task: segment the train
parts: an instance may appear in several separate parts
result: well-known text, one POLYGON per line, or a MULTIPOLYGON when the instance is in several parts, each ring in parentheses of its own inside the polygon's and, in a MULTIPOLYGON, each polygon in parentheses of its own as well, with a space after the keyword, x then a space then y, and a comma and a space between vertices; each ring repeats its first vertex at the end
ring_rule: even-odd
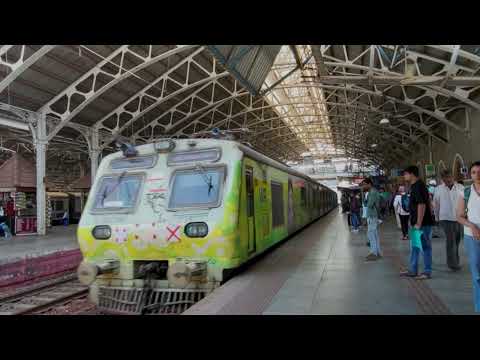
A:
POLYGON ((109 313, 152 314, 183 310, 200 300, 230 277, 232 272, 338 206, 336 193, 305 175, 237 141, 211 138, 191 139, 164 139, 109 154, 100 164, 77 229, 77 236, 83 259, 78 269, 78 279, 89 287, 89 298, 102 310, 109 313))
POLYGON ((63 224, 63 219, 66 211, 68 215, 68 219, 69 223, 76 224, 79 222, 85 203, 86 198, 86 194, 81 192, 46 192, 49 200, 51 213, 51 221, 52 225, 58 225, 63 224))

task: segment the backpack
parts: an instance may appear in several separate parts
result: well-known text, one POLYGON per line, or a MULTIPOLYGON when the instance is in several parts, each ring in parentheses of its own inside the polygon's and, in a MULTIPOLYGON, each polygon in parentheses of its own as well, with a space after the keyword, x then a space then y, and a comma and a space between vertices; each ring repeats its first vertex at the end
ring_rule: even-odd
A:
POLYGON ((401 204, 403 211, 408 212, 409 212, 409 203, 410 201, 409 196, 408 194, 405 194, 401 195, 401 204))

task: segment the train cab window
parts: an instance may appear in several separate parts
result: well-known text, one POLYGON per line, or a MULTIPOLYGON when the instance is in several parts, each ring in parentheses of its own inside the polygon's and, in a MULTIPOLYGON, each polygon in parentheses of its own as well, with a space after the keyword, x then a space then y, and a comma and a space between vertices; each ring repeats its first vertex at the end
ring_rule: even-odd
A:
POLYGON ((202 167, 197 169, 181 170, 176 171, 173 176, 173 183, 169 203, 169 209, 193 208, 197 207, 204 208, 219 207, 221 200, 221 192, 223 185, 225 174, 225 169, 220 167, 212 168, 206 168, 202 167))
POLYGON ((131 174, 127 175, 123 174, 118 176, 107 176, 102 179, 95 198, 94 209, 103 211, 114 210, 129 209, 133 208, 136 204, 140 188, 143 181, 143 175, 137 174, 131 174))

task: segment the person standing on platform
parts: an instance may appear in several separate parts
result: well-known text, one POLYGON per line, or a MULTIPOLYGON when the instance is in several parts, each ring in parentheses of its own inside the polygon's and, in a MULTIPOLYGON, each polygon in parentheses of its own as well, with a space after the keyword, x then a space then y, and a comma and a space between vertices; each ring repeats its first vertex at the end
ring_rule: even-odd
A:
POLYGON ((421 243, 424 260, 424 272, 418 276, 418 262, 420 254, 420 248, 411 246, 409 269, 405 271, 401 271, 400 275, 405 276, 414 277, 419 280, 430 279, 432 275, 432 253, 431 234, 434 221, 431 211, 430 197, 426 185, 419 177, 419 168, 416 166, 411 166, 404 170, 404 179, 411 184, 410 191, 409 203, 410 225, 421 232, 421 243))
POLYGON ((450 170, 443 170, 441 173, 442 184, 436 188, 433 199, 434 207, 434 212, 436 220, 444 230, 446 238, 446 245, 447 265, 451 270, 456 271, 460 270, 459 246, 462 236, 463 228, 457 221, 456 214, 456 207, 460 195, 464 190, 463 186, 455 182, 450 170))
POLYGON ((380 196, 378 192, 373 186, 373 181, 369 178, 362 181, 362 188, 365 193, 365 197, 363 205, 366 212, 367 224, 367 236, 369 241, 370 247, 370 253, 366 256, 366 261, 375 261, 381 258, 380 244, 378 230, 379 220, 379 216, 380 196))
POLYGON ((475 312, 480 313, 480 160, 473 163, 470 169, 470 174, 473 181, 473 185, 464 187, 464 192, 460 194, 457 205, 457 219, 460 224, 464 225, 464 239, 465 245, 468 255, 470 268, 472 276, 475 312))
POLYGON ((409 218, 409 196, 406 192, 404 186, 400 186, 398 193, 395 198, 394 203, 394 208, 400 219, 402 233, 403 235, 403 240, 408 240, 409 218))
POLYGON ((398 229, 402 230, 401 226, 401 222, 399 214, 395 206, 395 201, 397 197, 400 193, 399 191, 399 187, 397 187, 394 193, 392 205, 393 207, 393 212, 395 216, 398 229))
POLYGON ((15 235, 16 231, 15 226, 15 213, 14 202, 12 197, 8 197, 10 198, 7 200, 6 209, 6 214, 9 228, 13 235, 15 235))

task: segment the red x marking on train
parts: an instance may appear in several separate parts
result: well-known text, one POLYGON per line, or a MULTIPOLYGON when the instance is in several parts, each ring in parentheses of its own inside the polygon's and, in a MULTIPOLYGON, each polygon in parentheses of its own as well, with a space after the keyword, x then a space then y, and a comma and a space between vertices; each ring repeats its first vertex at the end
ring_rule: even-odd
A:
POLYGON ((169 238, 168 236, 167 241, 171 241, 169 240, 173 237, 176 237, 179 241, 180 239, 176 234, 176 233, 180 227, 180 225, 178 225, 174 230, 170 229, 170 227, 168 226, 166 227, 167 229, 170 233, 169 238))

